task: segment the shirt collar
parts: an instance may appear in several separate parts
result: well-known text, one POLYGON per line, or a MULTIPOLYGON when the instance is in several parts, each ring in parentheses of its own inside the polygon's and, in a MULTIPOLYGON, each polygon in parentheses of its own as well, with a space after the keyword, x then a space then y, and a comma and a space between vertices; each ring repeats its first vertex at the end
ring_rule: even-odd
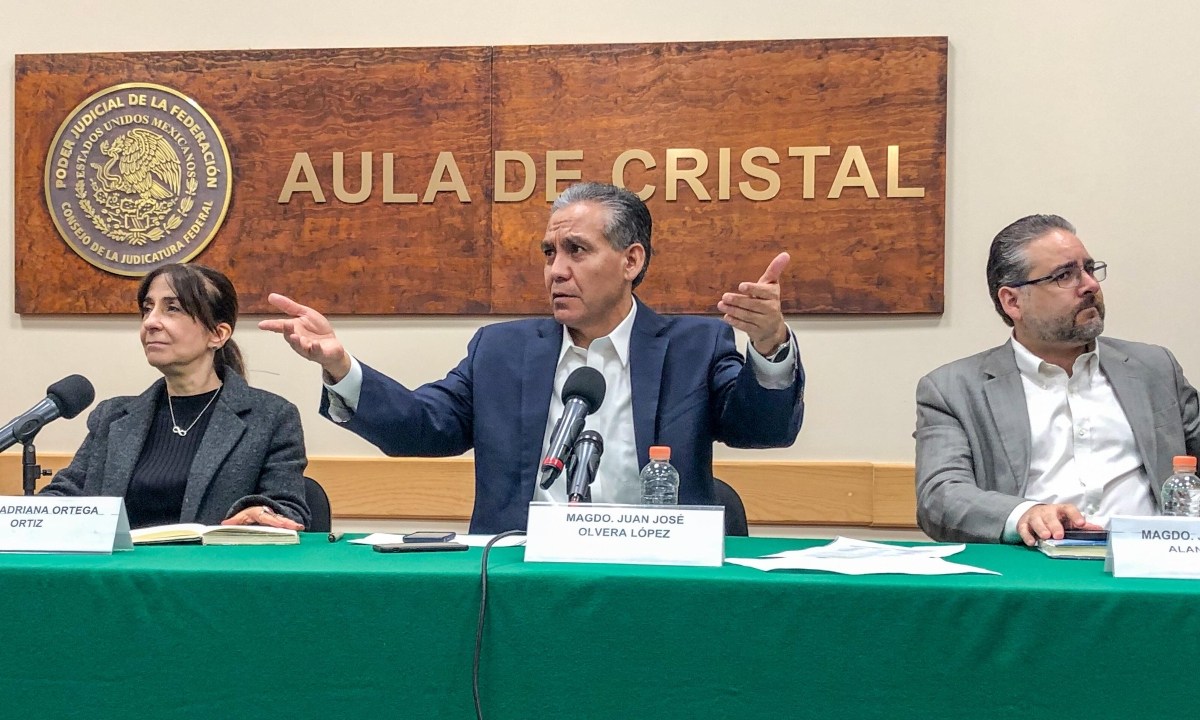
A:
MULTIPOLYGON (((630 310, 626 317, 605 337, 611 342, 618 357, 623 367, 628 367, 631 337, 638 306, 638 301, 634 299, 630 310)), ((562 326, 562 342, 558 358, 560 363, 568 351, 575 351, 586 356, 586 350, 575 345, 566 326, 562 326)))
MULTIPOLYGON (((1022 375, 1034 380, 1049 377, 1056 366, 1048 363, 1036 355, 1017 340, 1014 335, 1010 339, 1018 369, 1022 375)), ((1094 341, 1093 349, 1080 355, 1072 366, 1075 371, 1081 370, 1089 376, 1098 368, 1099 341, 1094 341)))

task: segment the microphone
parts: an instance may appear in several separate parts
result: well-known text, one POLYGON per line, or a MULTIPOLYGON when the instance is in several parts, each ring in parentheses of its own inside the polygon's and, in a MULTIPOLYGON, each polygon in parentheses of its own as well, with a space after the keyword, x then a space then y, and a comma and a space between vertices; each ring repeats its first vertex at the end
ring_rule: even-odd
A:
POLYGON ((17 443, 28 443, 44 425, 60 417, 74 418, 94 401, 95 393, 92 384, 84 377, 76 374, 67 377, 47 387, 47 397, 0 429, 0 452, 17 443))
POLYGON ((564 410, 552 433, 546 457, 542 461, 540 471, 540 485, 543 490, 549 488, 562 471, 584 426, 586 417, 600 406, 605 396, 606 388, 603 376, 598 370, 585 366, 577 369, 567 378, 562 392, 564 410))
POLYGON ((573 449, 572 465, 568 495, 569 503, 591 502, 590 491, 590 486, 595 479, 603 450, 603 441, 601 436, 598 432, 591 430, 585 430, 580 435, 573 449))

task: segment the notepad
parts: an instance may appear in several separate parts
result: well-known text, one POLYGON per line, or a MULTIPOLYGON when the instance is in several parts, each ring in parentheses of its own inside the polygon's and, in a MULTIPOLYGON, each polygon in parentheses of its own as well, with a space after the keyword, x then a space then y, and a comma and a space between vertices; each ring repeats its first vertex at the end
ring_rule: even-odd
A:
POLYGON ((249 525, 226 525, 209 526, 192 523, 153 526, 131 530, 132 544, 200 543, 206 545, 276 545, 299 544, 299 537, 295 530, 267 526, 249 525))

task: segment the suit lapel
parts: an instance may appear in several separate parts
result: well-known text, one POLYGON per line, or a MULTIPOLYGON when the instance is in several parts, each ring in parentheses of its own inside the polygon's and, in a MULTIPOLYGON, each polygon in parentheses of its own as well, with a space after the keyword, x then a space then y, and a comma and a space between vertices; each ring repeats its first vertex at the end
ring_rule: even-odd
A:
POLYGON ((157 409, 157 401, 164 391, 165 381, 160 379, 125 407, 125 415, 110 424, 104 474, 100 491, 100 496, 122 497, 126 495, 137 462, 140 457, 157 409))
POLYGON ((998 491, 1023 497, 1026 489, 1032 446, 1028 410, 1021 379, 1011 344, 1006 344, 993 350, 985 360, 983 370, 987 378, 984 383, 984 395, 1003 449, 1007 458, 1013 483, 1012 487, 997 487, 998 491))
POLYGON ((521 473, 523 493, 527 501, 532 500, 542 449, 554 385, 556 366, 562 343, 562 326, 552 320, 547 319, 538 323, 536 336, 525 347, 521 378, 522 385, 520 423, 520 467, 529 471, 521 473))
POLYGON ((251 410, 247 388, 244 381, 230 370, 213 408, 213 413, 189 471, 181 511, 180 522, 194 522, 199 512, 201 503, 218 470, 246 430, 246 425, 240 415, 251 410))
POLYGON ((1137 377, 1130 366, 1129 357, 1108 344, 1103 342, 1104 347, 1099 354, 1100 367, 1112 388, 1131 428, 1137 448, 1142 457, 1144 469, 1152 479, 1165 477, 1163 468, 1156 467, 1157 455, 1157 446, 1153 425, 1153 413, 1143 379, 1137 377))
POLYGON ((656 440, 656 420, 658 413, 664 363, 669 341, 665 335, 666 321, 634 297, 638 307, 631 336, 630 355, 630 374, 635 437, 638 456, 638 467, 643 467, 649 462, 648 449, 656 440))

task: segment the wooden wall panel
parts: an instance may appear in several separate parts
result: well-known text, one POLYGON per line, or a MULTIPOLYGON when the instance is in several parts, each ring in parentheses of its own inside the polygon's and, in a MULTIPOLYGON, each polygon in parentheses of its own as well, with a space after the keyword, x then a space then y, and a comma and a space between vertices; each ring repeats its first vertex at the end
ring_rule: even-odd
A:
MULTIPOLYGON (((562 172, 607 182, 622 151, 643 150, 656 166, 632 162, 622 178, 631 187, 658 186, 648 201, 655 218, 655 258, 641 296, 664 312, 712 312, 721 292, 759 276, 775 253, 786 248, 795 258, 786 275, 786 313, 938 313, 943 300, 947 40, 941 37, 617 45, 19 55, 16 60, 15 269, 17 312, 37 314, 130 312, 136 280, 109 274, 82 261, 59 238, 44 204, 43 170, 54 133, 78 103, 99 90, 125 82, 160 83, 193 97, 214 119, 230 151, 234 177, 232 201, 223 228, 197 260, 228 271, 241 292, 246 312, 267 312, 267 291, 286 292, 330 314, 545 314, 547 307, 538 248, 548 215, 547 184, 552 196, 570 180, 548 183, 547 153, 582 153, 582 159, 561 161, 562 172), (384 152, 394 155, 395 192, 423 195, 440 153, 451 152, 470 201, 442 191, 432 203, 384 202, 384 152), (497 151, 525 152, 534 165, 535 191, 520 202, 493 202, 497 151), (348 191, 359 188, 359 153, 371 152, 373 191, 365 201, 351 204, 333 197, 333 152, 345 153, 348 191), (282 205, 278 200, 297 154, 308 153, 327 202, 299 193, 282 205), (666 182, 669 150, 698 150, 710 165, 693 190, 686 181, 666 182), (747 199, 769 185, 742 169, 743 152, 760 147, 779 156, 778 164, 755 161, 778 175, 778 193, 766 200, 747 199), (831 199, 835 178, 856 147, 862 159, 847 175, 870 174, 879 198, 853 185, 831 199), (893 182, 899 188, 923 187, 923 197, 889 197, 889 145, 898 148, 893 182), (789 147, 828 146, 828 157, 815 157, 809 185, 803 157, 788 157, 789 147)), ((502 164, 503 190, 521 187, 525 174, 518 164, 502 164)))
POLYGON ((873 497, 872 526, 916 527, 915 467, 911 464, 892 464, 880 463, 873 465, 873 497))
MULTIPOLYGON (((744 502, 751 524, 915 527, 915 502, 912 465, 876 465, 865 463, 717 461, 714 465, 715 474, 737 489, 744 502)), ((411 459, 326 457, 310 459, 308 474, 318 480, 327 491, 336 518, 432 519, 469 520, 473 503, 474 467, 471 459, 411 459)), ((0 453, 0 496, 21 494, 20 453, 0 453)), ((69 463, 70 455, 45 453, 39 456, 43 467, 60 469, 69 463)))
POLYGON ((54 133, 75 105, 99 89, 126 82, 156 82, 192 97, 215 121, 229 148, 235 174, 231 207, 217 236, 196 261, 227 271, 239 290, 245 312, 269 312, 267 292, 283 292, 330 313, 487 313, 490 299, 489 205, 484 184, 490 176, 490 51, 486 48, 304 50, 18 56, 16 87, 16 307, 20 313, 132 312, 137 279, 115 276, 86 264, 59 238, 45 207, 42 173, 54 133), (382 200, 382 153, 394 153, 395 192, 423 191, 440 150, 452 150, 474 201, 466 204, 444 194, 431 204, 385 204, 382 200), (359 152, 373 152, 373 196, 359 205, 336 201, 332 191, 333 152, 345 152, 349 191, 359 189, 359 152), (328 202, 313 203, 311 194, 300 194, 284 205, 278 199, 296 152, 309 152, 328 202), (72 282, 40 283, 47 276, 72 278, 72 282))
POLYGON ((789 524, 869 525, 872 518, 872 470, 868 463, 804 463, 784 462, 726 461, 714 463, 714 474, 734 487, 742 497, 750 522, 758 524, 789 524))
MULTIPOLYGON (((562 163, 585 178, 610 182, 614 160, 629 147, 647 150, 658 165, 646 171, 638 161, 627 166, 624 182, 634 191, 652 183, 657 189, 647 202, 654 218, 654 259, 640 296, 661 312, 712 312, 722 292, 758 278, 776 253, 787 249, 794 257, 785 277, 784 310, 789 313, 941 313, 944 254, 946 43, 944 38, 890 39, 596 46, 500 47, 495 51, 496 149, 584 149, 583 161, 562 163), (750 179, 740 166, 743 151, 766 146, 780 155, 778 196, 755 202, 739 193, 739 183, 750 179), (700 181, 711 200, 702 202, 686 182, 676 182, 677 199, 667 200, 666 151, 671 148, 701 149, 710 167, 700 181), (837 200, 827 198, 847 147, 860 146, 882 198, 868 198, 861 188, 847 188, 837 200), (900 146, 900 186, 923 184, 924 198, 886 198, 887 146, 900 146), (787 157, 789 147, 828 146, 831 155, 813 160, 813 198, 805 198, 804 159, 787 157), (720 200, 720 148, 730 148, 729 200, 720 200)), ((546 220, 545 208, 531 202, 495 204, 494 311, 523 313, 544 299, 538 242, 546 220)), ((540 180, 535 196, 545 193, 546 156, 533 154, 540 180)), ((515 164, 506 178, 513 188, 521 185, 515 164)), ((755 190, 767 187, 765 180, 750 180, 755 190)))

